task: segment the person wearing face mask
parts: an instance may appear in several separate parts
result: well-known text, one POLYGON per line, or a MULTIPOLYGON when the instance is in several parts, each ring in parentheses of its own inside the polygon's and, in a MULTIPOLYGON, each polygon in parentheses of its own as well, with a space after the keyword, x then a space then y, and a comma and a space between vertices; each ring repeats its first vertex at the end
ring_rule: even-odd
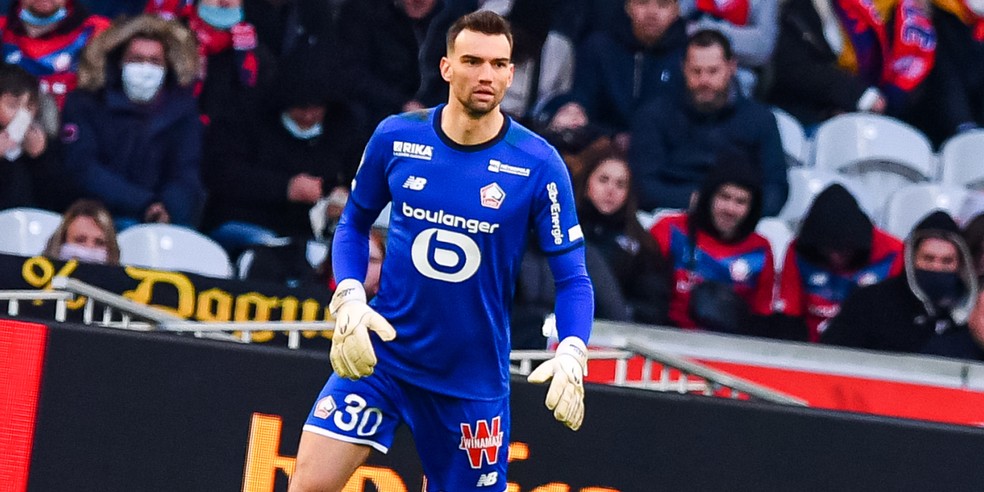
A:
POLYGON ((0 209, 25 206, 54 209, 49 188, 61 188, 52 152, 48 152, 48 137, 35 120, 40 96, 37 79, 18 66, 6 65, 0 67, 0 209))
POLYGON ((62 221, 49 240, 43 253, 46 257, 63 261, 76 260, 82 262, 115 266, 119 265, 120 253, 112 216, 101 203, 93 200, 82 199, 75 202, 65 211, 62 221))
POLYGON ((238 117, 243 113, 256 111, 260 94, 264 92, 271 81, 275 68, 273 57, 267 48, 258 41, 254 25, 244 21, 243 0, 149 0, 144 12, 165 18, 178 20, 185 24, 195 34, 201 59, 201 80, 198 99, 204 122, 209 123, 215 119, 238 117))
POLYGON ((821 343, 874 350, 916 353, 977 360, 984 360, 984 350, 974 339, 967 326, 971 311, 978 298, 978 285, 973 259, 956 223, 946 212, 936 210, 918 223, 905 242, 905 273, 856 291, 847 299, 820 338, 821 343))
POLYGON ((61 141, 64 146, 64 165, 68 174, 81 185, 83 196, 100 199, 113 214, 120 229, 138 222, 160 222, 191 226, 197 223, 204 200, 204 189, 199 177, 202 139, 202 127, 193 90, 198 75, 199 59, 193 35, 177 22, 142 15, 114 25, 86 48, 79 73, 79 89, 71 94, 64 109, 61 141))
POLYGON ((39 86, 42 92, 53 96, 60 109, 63 105, 67 93, 75 89, 77 82, 77 70, 83 48, 111 25, 109 20, 97 15, 93 15, 77 0, 17 0, 12 2, 7 15, 0 18, 0 41, 5 62, 20 66, 39 79, 39 86))
POLYGON ((308 70, 303 66, 288 66, 280 74, 269 99, 270 105, 257 116, 245 115, 235 120, 215 121, 206 137, 203 176, 210 195, 202 228, 234 256, 252 245, 269 244, 279 237, 307 239, 313 236, 309 210, 322 198, 328 196, 337 188, 347 188, 358 164, 364 137, 363 125, 347 103, 337 100, 317 72, 308 70))

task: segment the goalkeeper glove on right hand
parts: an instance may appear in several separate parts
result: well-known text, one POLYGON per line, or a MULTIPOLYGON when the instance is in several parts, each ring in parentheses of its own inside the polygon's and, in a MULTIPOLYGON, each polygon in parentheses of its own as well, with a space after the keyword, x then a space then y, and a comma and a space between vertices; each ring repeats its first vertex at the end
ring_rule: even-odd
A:
POLYGON ((543 383, 552 379, 547 394, 545 403, 547 408, 554 411, 554 417, 576 432, 582 424, 584 413, 584 397, 583 378, 586 373, 586 346, 578 337, 570 336, 560 342, 554 357, 542 364, 528 376, 528 381, 532 383, 543 383))
POLYGON ((372 330, 384 341, 391 341, 397 336, 394 328, 379 314, 368 306, 364 289, 361 283, 353 278, 340 281, 328 309, 335 319, 330 358, 333 369, 340 377, 355 380, 372 374, 377 361, 368 331, 372 330))

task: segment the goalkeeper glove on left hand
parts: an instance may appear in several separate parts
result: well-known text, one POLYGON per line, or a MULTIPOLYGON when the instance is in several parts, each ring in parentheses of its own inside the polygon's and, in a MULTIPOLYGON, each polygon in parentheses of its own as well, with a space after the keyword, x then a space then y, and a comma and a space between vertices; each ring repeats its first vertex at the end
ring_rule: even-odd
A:
POLYGON ((364 289, 361 283, 353 278, 340 281, 330 304, 329 309, 335 320, 330 357, 333 369, 340 377, 355 380, 372 374, 377 361, 368 331, 372 330, 384 341, 391 341, 397 336, 394 328, 379 314, 368 306, 364 289))
POLYGON ((547 408, 554 411, 554 417, 573 430, 578 430, 582 424, 584 413, 584 397, 583 378, 586 373, 586 348, 584 342, 575 336, 570 336, 561 341, 553 358, 542 364, 528 376, 528 381, 532 383, 543 383, 552 379, 547 394, 545 403, 547 408))

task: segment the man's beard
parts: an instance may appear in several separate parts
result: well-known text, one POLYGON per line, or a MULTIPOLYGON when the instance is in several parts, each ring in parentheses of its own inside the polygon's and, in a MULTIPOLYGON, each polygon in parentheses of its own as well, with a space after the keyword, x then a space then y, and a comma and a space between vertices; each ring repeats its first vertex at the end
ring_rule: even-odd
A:
POLYGON ((716 111, 724 107, 727 102, 728 96, 727 90, 723 91, 715 92, 712 98, 699 101, 691 93, 691 101, 696 110, 703 113, 708 113, 716 111))

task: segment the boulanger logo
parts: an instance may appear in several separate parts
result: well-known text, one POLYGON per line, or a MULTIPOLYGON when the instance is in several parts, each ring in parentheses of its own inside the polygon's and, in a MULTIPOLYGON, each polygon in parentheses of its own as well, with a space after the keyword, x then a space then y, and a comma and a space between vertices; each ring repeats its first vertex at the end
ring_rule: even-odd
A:
POLYGON ((410 142, 394 141, 393 144, 393 156, 405 157, 423 160, 431 160, 433 156, 433 146, 410 142))
POLYGON ((403 215, 406 217, 465 230, 470 233, 493 233, 499 227, 499 223, 491 223, 475 219, 471 219, 449 213, 443 210, 433 211, 420 208, 416 208, 405 202, 401 206, 403 215))

